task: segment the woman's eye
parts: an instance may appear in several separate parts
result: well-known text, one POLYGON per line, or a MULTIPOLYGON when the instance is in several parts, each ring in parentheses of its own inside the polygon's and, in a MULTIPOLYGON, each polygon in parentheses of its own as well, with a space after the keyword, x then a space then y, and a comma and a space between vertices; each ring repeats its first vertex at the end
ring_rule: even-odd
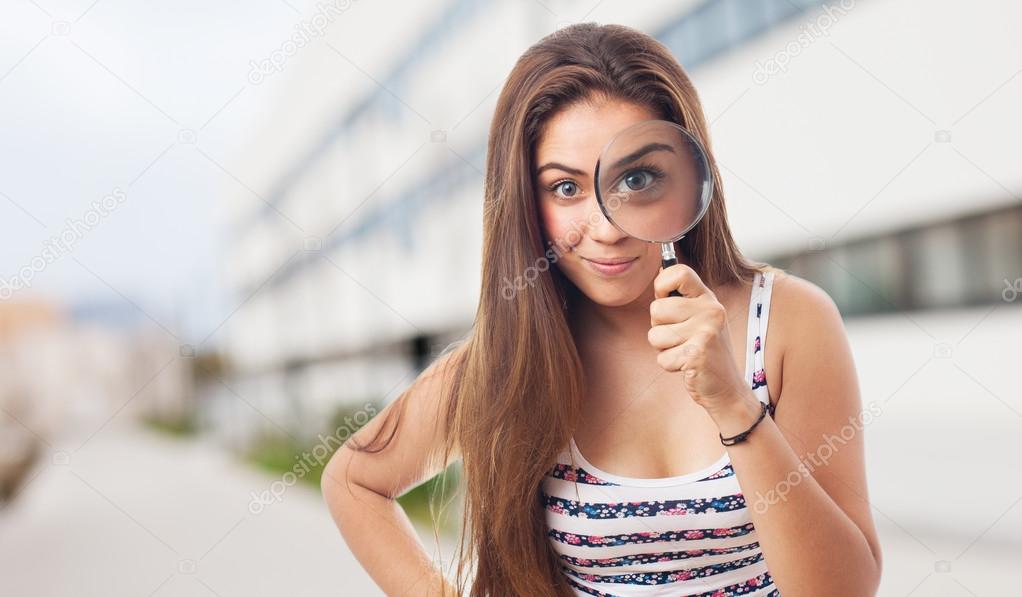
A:
POLYGON ((639 191, 643 189, 652 182, 653 176, 651 173, 644 170, 636 170, 626 174, 621 180, 619 184, 619 192, 639 191), (620 188, 620 185, 625 185, 627 189, 620 188))
POLYGON ((577 185, 571 181, 563 181, 555 184, 551 188, 554 192, 563 197, 568 198, 574 197, 578 191, 577 185))

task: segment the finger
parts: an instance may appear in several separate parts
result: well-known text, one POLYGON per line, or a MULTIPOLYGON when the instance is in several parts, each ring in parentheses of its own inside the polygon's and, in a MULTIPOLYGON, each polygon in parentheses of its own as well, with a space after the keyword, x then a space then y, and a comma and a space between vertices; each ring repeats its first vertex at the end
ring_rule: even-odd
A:
POLYGON ((661 351, 657 357, 657 362, 661 367, 670 372, 674 372, 689 368, 694 365, 699 356, 701 351, 695 339, 690 339, 683 344, 661 351))
POLYGON ((651 326, 670 323, 680 323, 685 321, 691 317, 694 312, 688 297, 664 296, 666 297, 656 299, 650 303, 650 314, 651 326))
POLYGON ((686 264, 678 263, 661 270, 654 281, 654 290, 656 298, 667 297, 672 290, 677 290, 685 297, 693 298, 704 294, 707 290, 696 272, 686 264))
POLYGON ((651 328, 648 333, 648 340, 652 347, 662 350, 669 349, 684 343, 690 336, 688 324, 686 322, 657 325, 651 328))

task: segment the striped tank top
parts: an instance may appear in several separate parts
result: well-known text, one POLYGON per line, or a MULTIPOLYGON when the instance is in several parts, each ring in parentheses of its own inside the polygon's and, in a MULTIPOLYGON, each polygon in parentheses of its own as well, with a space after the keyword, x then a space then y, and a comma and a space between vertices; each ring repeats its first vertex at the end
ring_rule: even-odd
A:
MULTIPOLYGON (((558 455, 557 463, 543 479, 541 496, 545 509, 547 534, 568 581, 576 595, 623 596, 776 597, 780 595, 771 578, 748 509, 727 452, 719 460, 700 470, 668 478, 633 478, 605 472, 586 461, 572 438, 568 447, 558 455)), ((757 398, 769 405, 763 356, 774 272, 756 273, 752 288, 748 324, 745 377, 757 398)))

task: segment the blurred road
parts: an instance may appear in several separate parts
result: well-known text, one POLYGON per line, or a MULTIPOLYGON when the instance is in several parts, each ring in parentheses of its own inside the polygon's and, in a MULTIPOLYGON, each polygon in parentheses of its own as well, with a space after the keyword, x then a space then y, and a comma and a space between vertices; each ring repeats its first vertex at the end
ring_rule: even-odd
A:
POLYGON ((1022 560, 1022 480, 1016 460, 1022 449, 1022 407, 1016 374, 1021 353, 1016 330, 1022 329, 1022 311, 1016 303, 929 312, 897 313, 857 318, 847 326, 861 383, 864 408, 872 403, 883 411, 865 430, 869 496, 885 553, 884 576, 880 594, 885 597, 970 597, 1020 594, 1015 573, 1022 560))
MULTIPOLYGON (((76 453, 55 445, 56 459, 37 465, 36 476, 14 503, 0 512, 0 596, 119 596, 382 595, 347 549, 317 490, 299 485, 290 486, 279 502, 271 502, 255 515, 250 510, 251 492, 263 492, 278 478, 239 463, 214 445, 194 440, 180 440, 114 421, 76 453)), ((85 438, 76 438, 72 447, 77 448, 85 438)))
MULTIPOLYGON (((212 442, 171 438, 116 419, 84 444, 83 436, 53 442, 17 501, 0 512, 0 595, 65 596, 124 596, 381 595, 344 545, 317 490, 297 484, 255 514, 248 507, 253 497, 279 479, 240 463, 212 442)), ((1017 445, 1016 422, 998 401, 975 398, 970 418, 934 415, 948 401, 939 399, 940 376, 918 375, 919 387, 905 386, 868 431, 872 503, 886 554, 882 597, 969 597, 1013 594, 1015 569, 1022 560, 1018 530, 1022 505, 1011 503, 1019 477, 1004 466, 1017 445), (925 396, 930 399, 930 409, 911 402, 925 396)), ((865 371, 880 369, 879 351, 866 350, 858 356, 865 371)), ((992 315, 990 331, 977 330, 975 340, 990 340, 985 352, 997 343, 988 335, 1005 324, 992 315)), ((857 347, 870 346, 870 331, 857 327, 857 347)), ((867 396, 885 396, 891 392, 867 387, 867 396)), ((904 382, 894 379, 880 385, 897 388, 904 382)), ((432 537, 423 534, 423 542, 432 550, 432 537)), ((895 318, 882 322, 888 333, 895 318)), ((452 550, 445 544, 443 554, 448 561, 452 550)), ((961 319, 974 323, 975 313, 961 319)))

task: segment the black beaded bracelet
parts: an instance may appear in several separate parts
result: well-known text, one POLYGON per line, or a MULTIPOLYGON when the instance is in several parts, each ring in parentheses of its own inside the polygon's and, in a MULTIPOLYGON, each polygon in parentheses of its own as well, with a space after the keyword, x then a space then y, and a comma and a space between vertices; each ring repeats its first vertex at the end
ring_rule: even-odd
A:
POLYGON ((733 445, 745 441, 747 437, 752 431, 765 417, 770 407, 769 403, 761 402, 761 413, 755 422, 746 430, 736 435, 726 438, 719 434, 721 443, 726 446, 733 445))

